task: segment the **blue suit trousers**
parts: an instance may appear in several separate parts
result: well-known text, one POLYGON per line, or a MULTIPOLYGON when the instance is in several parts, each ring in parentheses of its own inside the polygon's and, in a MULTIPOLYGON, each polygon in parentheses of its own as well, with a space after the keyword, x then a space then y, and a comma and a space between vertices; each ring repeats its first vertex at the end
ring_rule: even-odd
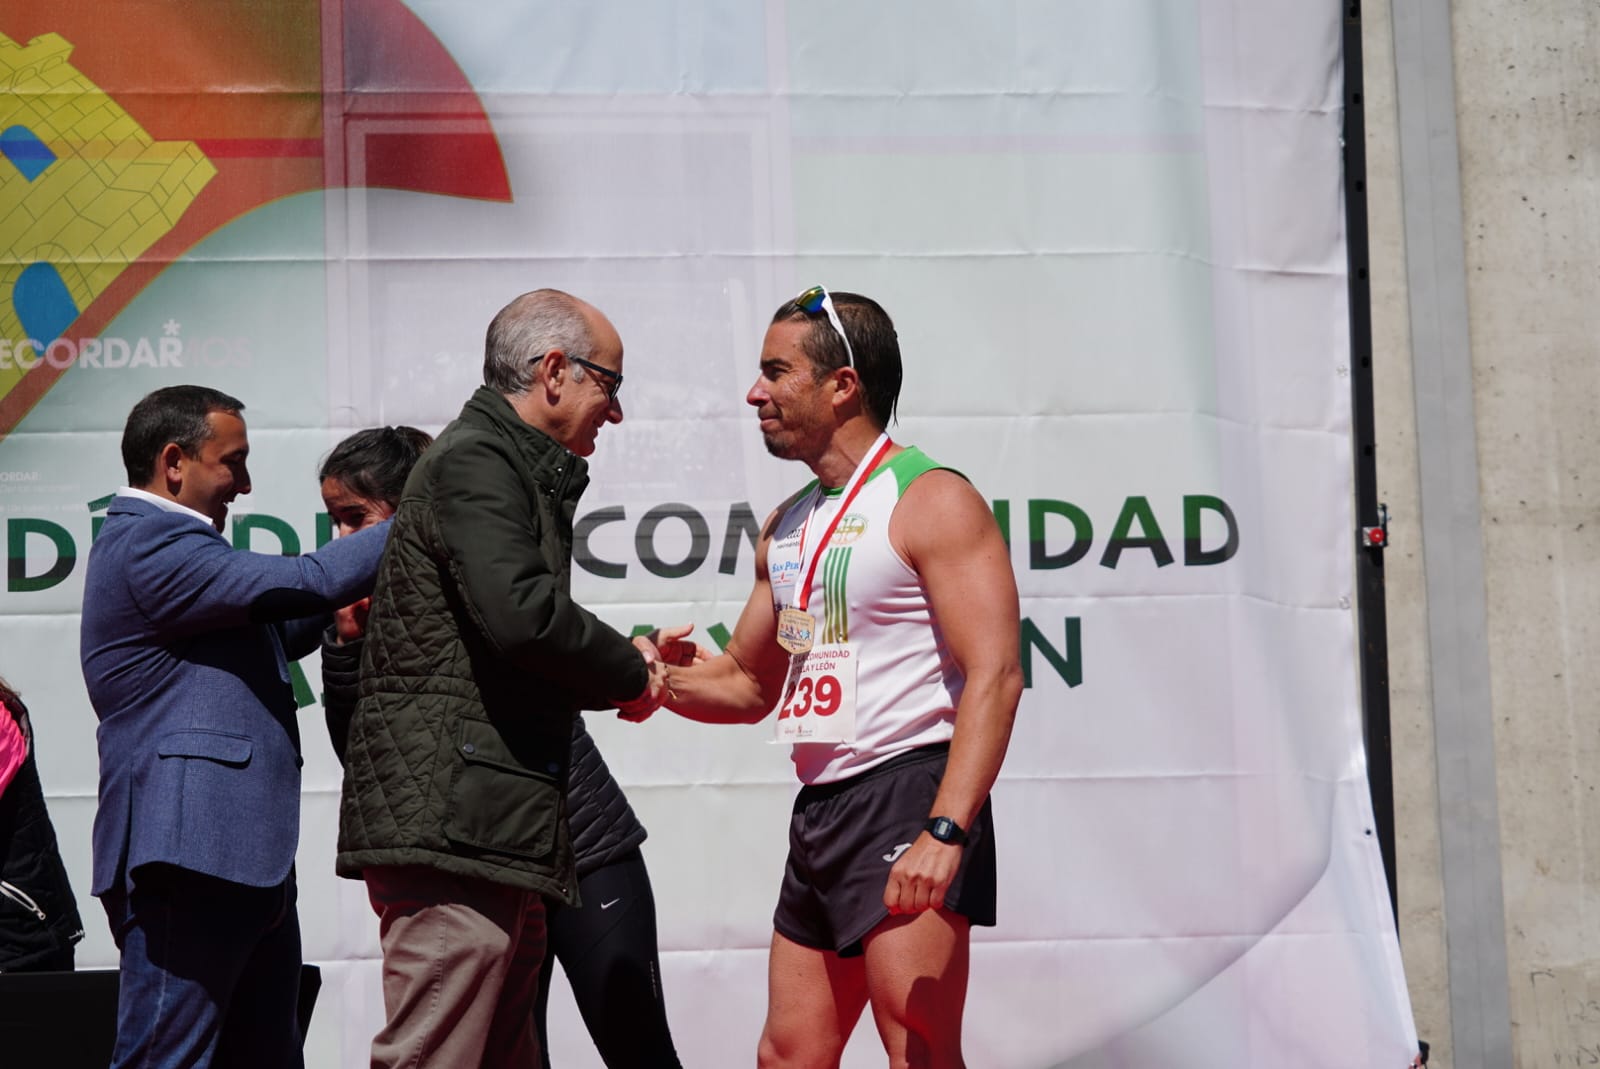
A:
POLYGON ((296 1012, 301 961, 301 947, 293 872, 281 885, 264 888, 247 886, 163 864, 151 864, 136 872, 132 892, 110 891, 101 898, 121 955, 117 1034, 111 1069, 303 1069, 302 1039, 296 1012))

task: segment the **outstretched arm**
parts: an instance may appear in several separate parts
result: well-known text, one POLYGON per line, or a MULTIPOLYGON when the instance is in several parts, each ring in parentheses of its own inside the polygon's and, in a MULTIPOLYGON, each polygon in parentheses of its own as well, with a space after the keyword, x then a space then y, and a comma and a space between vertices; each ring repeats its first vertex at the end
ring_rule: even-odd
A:
MULTIPOLYGON (((948 816, 963 828, 969 828, 993 786, 1005 754, 1022 688, 1019 646, 1019 602, 1008 550, 986 503, 967 481, 951 471, 937 470, 921 476, 908 489, 891 519, 890 539, 922 579, 949 650, 965 679, 944 776, 930 816, 948 816)), ((883 899, 892 913, 941 908, 946 891, 958 868, 962 847, 940 842, 924 831, 892 867, 883 899)))
POLYGON ((234 549, 212 531, 183 516, 166 513, 142 521, 145 536, 127 561, 127 574, 138 608, 153 629, 168 640, 251 623, 270 623, 319 614, 370 592, 388 531, 387 522, 330 543, 309 555, 285 557, 234 549))
POLYGON ((667 667, 665 706, 683 717, 706 723, 753 723, 762 720, 776 704, 787 672, 790 657, 776 644, 776 620, 766 558, 778 512, 767 519, 757 545, 754 586, 723 654, 688 666, 667 667))

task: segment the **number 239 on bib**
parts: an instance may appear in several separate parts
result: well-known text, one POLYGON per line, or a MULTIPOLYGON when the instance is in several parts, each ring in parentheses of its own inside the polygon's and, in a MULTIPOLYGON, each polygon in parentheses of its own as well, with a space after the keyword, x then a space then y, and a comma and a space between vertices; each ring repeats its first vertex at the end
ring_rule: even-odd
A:
POLYGON ((855 740, 857 653, 855 643, 816 646, 804 655, 793 658, 782 698, 779 703, 775 741, 782 743, 811 742, 849 743, 855 740))

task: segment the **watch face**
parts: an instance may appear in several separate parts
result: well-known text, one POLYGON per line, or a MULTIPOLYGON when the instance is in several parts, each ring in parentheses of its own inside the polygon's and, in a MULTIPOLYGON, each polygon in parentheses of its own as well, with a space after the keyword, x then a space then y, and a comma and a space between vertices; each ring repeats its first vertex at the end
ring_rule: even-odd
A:
POLYGON ((947 818, 939 818, 935 822, 932 833, 936 839, 947 840, 951 835, 951 830, 952 822, 947 818))

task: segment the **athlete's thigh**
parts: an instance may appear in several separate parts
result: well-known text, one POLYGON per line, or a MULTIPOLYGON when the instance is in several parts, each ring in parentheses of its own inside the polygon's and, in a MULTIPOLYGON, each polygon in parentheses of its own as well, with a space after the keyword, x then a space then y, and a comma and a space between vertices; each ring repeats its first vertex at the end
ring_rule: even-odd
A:
POLYGON ((940 1069, 962 1066, 960 1039, 969 968, 970 926, 966 917, 946 910, 933 910, 887 918, 865 940, 865 978, 875 1021, 892 1066, 936 1067, 940 1069))
POLYGON ((842 958, 834 952, 801 945, 775 931, 769 959, 769 1005, 757 1060, 761 1069, 828 1069, 838 1066, 843 1049, 868 998, 863 957, 842 958))

